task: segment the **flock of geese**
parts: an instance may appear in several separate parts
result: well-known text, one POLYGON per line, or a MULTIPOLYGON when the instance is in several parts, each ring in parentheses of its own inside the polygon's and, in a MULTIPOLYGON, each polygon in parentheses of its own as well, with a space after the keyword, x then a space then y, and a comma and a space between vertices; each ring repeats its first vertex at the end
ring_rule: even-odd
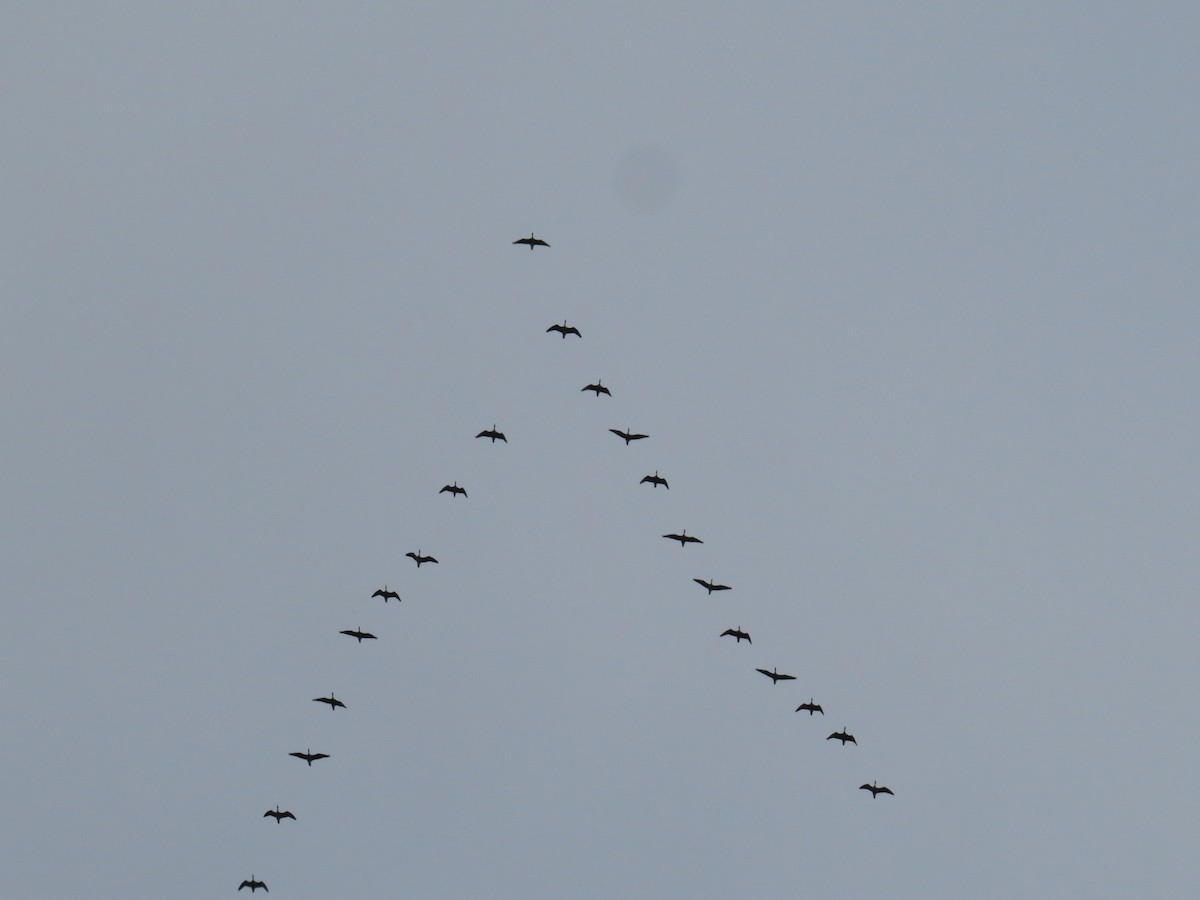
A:
MULTIPOLYGON (((565 340, 569 334, 582 339, 581 331, 564 320, 562 324, 553 324, 546 329, 546 333, 557 333, 565 340)), ((304 761, 309 768, 317 761, 329 758, 329 754, 321 752, 313 753, 309 747, 302 752, 296 750, 288 754, 304 761)), ((676 541, 683 547, 690 543, 703 544, 701 539, 684 531, 664 534, 662 538, 676 541)), ((648 439, 649 435, 610 427, 611 432, 624 440, 626 447, 633 441, 648 439)), ((262 818, 273 818, 278 825, 285 819, 298 819, 290 810, 281 810, 277 804, 274 809, 265 811, 262 818)), ((493 424, 491 428, 479 432, 475 439, 486 438, 493 444, 498 440, 508 443, 506 436, 493 424)), ((743 639, 752 646, 751 635, 738 626, 721 632, 720 637, 732 636, 739 645, 743 639)), ((639 483, 670 489, 667 479, 656 470, 653 474, 644 476, 639 483)), ((440 488, 438 493, 449 493, 453 499, 469 497, 466 490, 455 481, 440 488)), ((438 560, 419 549, 405 554, 419 566, 429 563, 438 564, 438 560)), ((377 640, 377 635, 356 628, 339 631, 344 635, 355 638, 360 645, 363 640, 377 640)), ((548 243, 532 234, 514 241, 513 245, 528 245, 531 251, 536 247, 550 247, 548 243)), ((795 676, 757 667, 758 672, 771 679, 772 683, 797 680, 795 676)), ((729 591, 731 587, 711 580, 693 578, 710 595, 715 591, 729 591)), ((880 794, 894 795, 893 790, 874 781, 870 784, 862 784, 859 789, 870 791, 873 799, 880 794)), ((313 702, 325 703, 332 711, 348 707, 331 692, 329 696, 312 698, 313 702)), ((817 713, 825 714, 823 708, 811 698, 797 707, 794 712, 807 712, 810 717, 817 713)), ((832 733, 825 740, 839 740, 843 748, 847 742, 857 744, 856 738, 844 728, 832 733)), ((269 893, 266 883, 252 876, 239 884, 239 892, 248 886, 253 894, 260 888, 269 893)), ((390 600, 401 601, 400 595, 385 585, 370 596, 380 598, 386 603, 390 600)), ((581 388, 583 392, 592 391, 597 398, 602 394, 612 397, 611 391, 598 380, 581 388)))

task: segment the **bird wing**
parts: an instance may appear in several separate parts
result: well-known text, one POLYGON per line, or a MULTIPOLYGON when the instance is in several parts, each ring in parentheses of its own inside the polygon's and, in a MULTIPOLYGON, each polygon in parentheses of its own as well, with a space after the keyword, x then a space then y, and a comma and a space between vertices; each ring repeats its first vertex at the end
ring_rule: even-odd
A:
POLYGON ((384 596, 384 591, 381 589, 379 589, 371 595, 373 599, 373 597, 377 597, 384 596))
POLYGON ((330 755, 323 753, 319 753, 315 754, 311 754, 311 759, 315 760, 323 758, 328 758, 330 755))
POLYGON ((780 680, 796 680, 795 676, 781 674, 776 676, 780 680))
POLYGON ((549 247, 550 245, 543 240, 534 238, 530 240, 531 245, 532 244, 540 245, 549 247))
POLYGON ((875 790, 875 786, 868 784, 864 784, 859 787, 862 789, 871 790, 873 793, 875 790))
POLYGON ((428 556, 424 558, 426 562, 431 562, 437 564, 438 560, 432 556, 428 556))
POLYGON ((610 428, 609 431, 623 438, 627 437, 626 433, 619 430, 610 428))
POLYGON ((532 238, 523 238, 515 240, 511 243, 515 244, 532 244, 533 240, 532 238))
POLYGON ((263 814, 263 817, 272 817, 277 815, 278 814, 274 811, 269 810, 263 814))
POLYGON ((577 336, 582 337, 580 332, 575 326, 571 326, 564 329, 563 332, 564 336, 567 334, 574 334, 577 336))
POLYGON ((628 437, 632 440, 648 438, 649 436, 645 434, 632 434, 628 437))
POLYGON ((716 584, 710 586, 710 589, 716 591, 728 590, 732 589, 729 586, 716 584))
POLYGON ((298 758, 307 759, 308 755, 303 752, 291 752, 288 754, 298 758))
POLYGON ((547 333, 554 331, 564 332, 564 326, 554 324, 546 329, 547 333))
POLYGON ((376 636, 370 633, 360 632, 358 636, 360 640, 363 639, 377 639, 376 636))
POLYGON ((887 793, 894 796, 894 792, 890 788, 885 787, 881 788, 878 788, 878 792, 883 793, 887 793))
POLYGON ((290 818, 294 820, 297 818, 294 814, 289 811, 285 811, 280 814, 280 818, 290 818))
POLYGON ((720 636, 736 636, 737 632, 732 629, 728 629, 722 632, 720 636))
POLYGON ((693 536, 684 536, 682 540, 689 542, 703 543, 702 540, 693 536))
MULTIPOLYGON (((710 583, 698 578, 694 578, 693 581, 711 590, 712 588, 710 583)), ((726 633, 732 633, 731 631, 726 633)))
POLYGON ((452 491, 452 487, 448 485, 443 486, 439 491, 439 493, 444 492, 452 491))
POLYGON ((757 671, 765 675, 765 676, 774 678, 775 677, 773 672, 768 671, 764 669, 759 668, 755 670, 757 671))

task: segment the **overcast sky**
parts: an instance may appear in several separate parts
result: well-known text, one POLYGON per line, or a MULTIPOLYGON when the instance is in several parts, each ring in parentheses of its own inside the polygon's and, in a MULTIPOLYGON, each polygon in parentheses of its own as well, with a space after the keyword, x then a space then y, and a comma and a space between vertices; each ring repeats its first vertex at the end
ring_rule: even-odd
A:
POLYGON ((0 16, 0 324, 3 641, 3 895, 22 898, 219 897, 254 874, 279 898, 1191 897, 1196 895, 1198 537, 1198 10, 1194 3, 648 4, 303 4, 11 3, 0 16), (533 231, 553 246, 532 251, 510 242, 533 231), (660 535, 685 529, 705 542, 682 547, 660 535), (278 804, 298 817, 279 825, 261 815, 278 804), (361 644, 337 632, 358 626, 379 636, 361 644), (403 553, 420 549, 441 561, 418 568, 403 553), (876 780, 896 793, 874 799, 858 785, 876 780), (289 751, 330 753, 309 769, 289 751), (627 447, 609 427, 651 435, 627 447), (566 319, 583 339, 544 332, 566 319), (693 577, 733 586, 709 597, 693 577), (495 423, 508 443, 474 439, 495 423), (774 686, 756 667, 797 676, 774 686), (858 746, 824 739, 844 725, 858 746), (793 712, 812 696, 826 716, 793 712), (670 490, 638 483, 657 469, 670 490), (333 691, 347 710, 311 702, 333 691), (600 378, 611 398, 579 391, 600 378), (370 597, 386 583, 402 603, 370 597), (740 625, 753 644, 719 635, 740 625))

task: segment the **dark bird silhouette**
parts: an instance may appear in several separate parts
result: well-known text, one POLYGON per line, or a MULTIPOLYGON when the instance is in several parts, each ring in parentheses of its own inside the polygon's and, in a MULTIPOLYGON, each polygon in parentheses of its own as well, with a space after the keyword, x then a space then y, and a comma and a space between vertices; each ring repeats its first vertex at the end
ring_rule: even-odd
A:
POLYGON ((593 391, 597 397, 602 393, 611 396, 611 391, 598 380, 596 383, 587 385, 580 391, 593 391))
POLYGON ((360 644, 363 639, 377 639, 375 635, 370 633, 359 630, 343 630, 339 632, 349 636, 355 637, 360 644))
POLYGON ((419 568, 423 563, 430 562, 437 564, 438 560, 431 556, 422 556, 420 549, 415 553, 411 551, 405 554, 408 558, 413 558, 419 568))
POLYGON ((694 578, 693 581, 694 581, 707 589, 708 594, 710 594, 714 591, 723 591, 732 589, 728 586, 714 583, 710 581, 706 581, 702 579, 694 578))
POLYGON ((847 742, 852 742, 857 744, 855 737, 847 732, 844 726, 842 731, 833 733, 827 737, 827 740, 834 739, 839 739, 843 745, 847 742))
POLYGON ((288 754, 305 760, 310 768, 313 761, 329 757, 329 755, 324 753, 319 753, 315 754, 311 753, 310 748, 306 748, 306 752, 292 752, 288 754))
POLYGON ((484 437, 490 438, 493 444, 497 440, 501 440, 507 443, 506 435, 496 430, 496 426, 494 424, 491 430, 485 430, 476 435, 476 439, 484 437))
POLYGON ((645 434, 637 434, 626 431, 622 431, 618 429, 609 428, 610 432, 614 433, 624 439, 627 447, 631 441, 648 438, 649 436, 645 434))
POLYGON ((745 639, 752 644, 751 638, 749 634, 741 630, 740 631, 740 625, 738 628, 725 630, 720 636, 734 636, 739 644, 742 639, 745 639))
POLYGON ((329 697, 323 697, 313 698, 313 702, 322 702, 328 704, 331 710, 335 710, 337 707, 348 708, 342 701, 336 699, 332 693, 329 697))
POLYGON ((663 538, 671 539, 681 542, 681 547, 689 543, 703 543, 703 541, 693 536, 686 535, 686 531, 679 534, 671 533, 662 535, 663 538))
POLYGON ((535 246, 542 246, 549 247, 550 245, 543 240, 536 238, 531 231, 531 235, 527 238, 516 239, 513 243, 514 245, 519 244, 528 244, 531 251, 533 250, 535 246))
POLYGON ((256 880, 254 875, 252 875, 251 879, 243 881, 238 888, 239 892, 246 887, 250 887, 253 894, 258 888, 262 888, 265 892, 269 892, 269 890, 264 882, 256 880))
POLYGON ((467 493, 464 487, 457 486, 456 482, 452 485, 444 485, 439 491, 439 493, 446 492, 450 492, 454 496, 460 494, 467 498, 467 493))
POLYGON ((874 781, 871 785, 866 784, 860 785, 860 789, 865 789, 871 791, 873 799, 880 793, 885 793, 894 796, 894 792, 889 788, 885 786, 881 787, 877 786, 874 781))
POLYGON ((810 717, 816 712, 820 712, 823 716, 824 714, 822 706, 813 702, 812 697, 809 701, 797 707, 795 711, 798 712, 804 710, 809 711, 810 717))
POLYGON ((779 674, 776 670, 768 671, 759 667, 756 671, 757 671, 772 679, 774 685, 781 680, 795 680, 795 676, 784 674, 779 674))
POLYGON ((288 818, 296 820, 296 816, 289 811, 280 811, 278 805, 275 810, 269 810, 263 814, 263 817, 272 817, 276 819, 277 823, 280 823, 283 818, 288 818))
POLYGON ((651 483, 654 488, 656 489, 658 485, 662 485, 669 490, 669 485, 666 479, 659 476, 656 469, 654 475, 647 475, 642 478, 639 483, 651 483))
POLYGON ((547 333, 554 331, 560 332, 563 339, 569 334, 573 334, 581 338, 582 336, 578 329, 573 326, 568 326, 566 319, 562 325, 555 324, 546 329, 547 333))
POLYGON ((383 589, 379 589, 372 594, 372 598, 377 597, 381 597, 385 600, 385 604, 390 599, 394 599, 400 602, 401 600, 399 594, 388 589, 386 585, 383 589))

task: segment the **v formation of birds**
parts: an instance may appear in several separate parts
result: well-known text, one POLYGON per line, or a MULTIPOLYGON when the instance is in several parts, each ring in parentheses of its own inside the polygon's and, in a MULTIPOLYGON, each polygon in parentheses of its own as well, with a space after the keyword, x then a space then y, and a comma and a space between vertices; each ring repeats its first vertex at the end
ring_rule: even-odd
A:
MULTIPOLYGON (((570 335, 582 339, 581 330, 565 321, 561 324, 554 323, 546 329, 547 334, 556 333, 564 340, 570 335)), ((310 768, 314 762, 330 758, 329 754, 307 748, 303 751, 293 751, 287 754, 304 761, 310 768)), ((773 669, 759 668, 755 670, 770 679, 773 685, 797 680, 796 676, 773 669)), ((690 543, 703 544, 703 540, 684 531, 664 534, 663 538, 679 542, 681 548, 690 543)), ((507 436, 494 423, 490 428, 480 431, 475 438, 488 438, 493 445, 498 440, 508 444, 507 436)), ((273 818, 278 825, 285 819, 299 820, 291 810, 282 810, 277 806, 261 814, 263 818, 273 818)), ((609 432, 620 437, 628 447, 631 442, 648 439, 649 435, 610 427, 609 432)), ((739 625, 722 632, 719 637, 733 637, 738 645, 744 640, 753 647, 751 636, 739 625)), ((832 732, 825 740, 838 740, 843 748, 848 743, 858 744, 856 738, 843 726, 841 730, 832 732)), ((314 697, 312 701, 326 704, 333 712, 340 708, 349 710, 349 706, 332 693, 327 697, 314 697)), ((468 498, 466 488, 453 482, 438 489, 438 493, 450 493, 450 499, 468 498)), ((709 593, 733 590, 731 586, 718 583, 710 579, 692 578, 709 593)), ((341 630, 340 634, 353 637, 359 645, 365 639, 376 640, 377 636, 357 627, 341 630)), ((796 707, 795 712, 807 712, 810 718, 816 713, 825 714, 823 707, 811 698, 796 707)), ((531 233, 529 237, 514 240, 513 245, 527 245, 531 251, 538 247, 551 247, 548 243, 531 233)), ((640 483, 670 489, 667 480, 656 470, 641 479, 640 483)), ((893 790, 874 781, 870 784, 865 783, 858 789, 869 791, 874 799, 880 794, 894 795, 893 790)), ((418 569, 425 563, 437 564, 439 560, 418 550, 404 555, 414 560, 418 569)), ((266 883, 252 876, 239 884, 238 891, 248 887, 253 894, 260 888, 269 893, 266 883)), ((385 603, 392 599, 401 602, 401 596, 384 585, 372 594, 372 598, 382 598, 385 603)), ((612 397, 611 391, 599 380, 580 389, 593 392, 597 398, 602 394, 612 397)))

